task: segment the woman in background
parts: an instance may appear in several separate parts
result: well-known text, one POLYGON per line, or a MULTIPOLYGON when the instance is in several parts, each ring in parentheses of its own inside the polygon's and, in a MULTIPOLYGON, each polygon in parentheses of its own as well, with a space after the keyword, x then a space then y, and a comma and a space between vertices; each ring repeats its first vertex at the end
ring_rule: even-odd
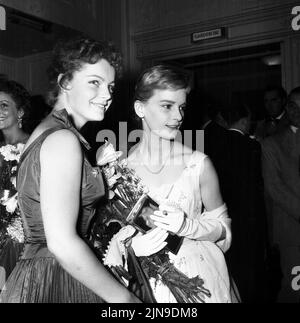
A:
POLYGON ((23 86, 16 82, 5 79, 0 80, 0 132, 3 139, 0 143, 0 290, 2 289, 5 282, 15 266, 21 254, 23 247, 23 232, 20 214, 17 205, 16 182, 16 169, 20 155, 29 136, 25 130, 29 119, 30 107, 30 95, 23 86))

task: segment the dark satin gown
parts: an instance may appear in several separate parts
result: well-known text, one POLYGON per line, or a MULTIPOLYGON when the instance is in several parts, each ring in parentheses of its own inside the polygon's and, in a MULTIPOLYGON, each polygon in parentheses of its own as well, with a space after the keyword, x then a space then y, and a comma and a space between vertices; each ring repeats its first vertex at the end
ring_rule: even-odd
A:
MULTIPOLYGON (((83 151, 89 149, 89 145, 74 127, 68 117, 66 110, 61 110, 48 117, 53 119, 54 126, 47 130, 30 145, 21 157, 19 168, 17 184, 19 199, 19 204, 24 224, 25 238, 25 247, 23 255, 7 281, 6 288, 1 294, 0 298, 0 302, 9 303, 99 303, 104 301, 100 298, 65 271, 58 262, 52 253, 48 250, 45 235, 41 212, 40 201, 40 189, 39 185, 40 179, 40 151, 42 144, 49 134, 62 129, 68 129, 73 132, 77 136, 81 143, 83 151)), ((83 164, 81 191, 81 201, 77 229, 80 236, 84 239, 86 239, 90 221, 94 214, 94 207, 96 203, 104 194, 105 190, 101 173, 95 172, 85 156, 83 164)))

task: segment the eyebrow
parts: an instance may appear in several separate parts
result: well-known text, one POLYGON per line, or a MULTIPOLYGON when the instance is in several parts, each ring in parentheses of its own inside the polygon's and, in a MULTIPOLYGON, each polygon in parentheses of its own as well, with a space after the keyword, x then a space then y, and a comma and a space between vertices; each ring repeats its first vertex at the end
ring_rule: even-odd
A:
POLYGON ((3 102, 8 103, 11 101, 5 100, 0 100, 1 104, 3 102))
MULTIPOLYGON (((163 103, 175 104, 177 102, 170 100, 162 100, 158 102, 163 103)), ((185 102, 180 105, 181 106, 185 106, 186 104, 186 102, 185 102)))
POLYGON ((176 101, 168 100, 160 100, 160 103, 167 103, 174 104, 175 102, 176 101))

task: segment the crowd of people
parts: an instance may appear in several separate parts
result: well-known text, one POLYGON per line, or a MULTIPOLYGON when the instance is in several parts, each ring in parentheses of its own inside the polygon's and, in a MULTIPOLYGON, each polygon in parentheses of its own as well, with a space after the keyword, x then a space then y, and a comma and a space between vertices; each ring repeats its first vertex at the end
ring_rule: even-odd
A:
MULTIPOLYGON (((212 160, 219 176, 222 195, 227 205, 232 222, 232 231, 233 239, 231 247, 226 256, 228 267, 238 286, 241 297, 245 302, 300 302, 299 291, 292 289, 293 273, 293 268, 297 267, 299 259, 299 235, 300 231, 299 220, 300 209, 299 180, 299 117, 300 107, 297 103, 299 88, 295 89, 288 95, 282 87, 275 86, 266 88, 264 93, 265 119, 255 122, 253 114, 245 103, 236 104, 226 109, 215 109, 210 102, 204 104, 202 123, 205 139, 205 152, 212 160)), ((197 95, 193 96, 198 99, 197 95)))
POLYGON ((122 57, 112 44, 83 37, 57 43, 49 70, 50 88, 46 105, 38 97, 32 98, 23 86, 4 77, 0 78, 0 167, 1 171, 0 194, 0 303, 138 303, 142 302, 163 303, 188 302, 192 303, 285 302, 299 302, 299 293, 291 289, 292 269, 299 259, 300 207, 300 88, 294 89, 288 97, 282 88, 268 88, 264 95, 267 118, 258 123, 253 137, 249 136, 252 123, 252 112, 243 104, 235 105, 218 113, 208 101, 201 104, 201 97, 197 97, 202 117, 198 124, 205 134, 205 152, 195 151, 175 140, 182 126, 189 96, 193 96, 189 73, 176 67, 165 65, 155 65, 142 72, 135 85, 133 116, 137 118, 142 134, 139 142, 131 149, 128 157, 123 161, 143 192, 153 203, 141 210, 148 230, 143 230, 131 223, 124 223, 113 233, 106 226, 99 209, 113 210, 123 197, 117 200, 105 175, 112 170, 119 169, 119 154, 113 149, 103 150, 101 163, 93 166, 88 156, 91 147, 80 131, 90 121, 102 121, 112 102, 115 83, 122 71, 122 57), (180 242, 176 251, 169 249, 169 239, 176 237, 180 242), (153 273, 146 265, 159 260, 161 269, 153 273), (174 277, 185 282, 185 286, 174 283, 174 277))

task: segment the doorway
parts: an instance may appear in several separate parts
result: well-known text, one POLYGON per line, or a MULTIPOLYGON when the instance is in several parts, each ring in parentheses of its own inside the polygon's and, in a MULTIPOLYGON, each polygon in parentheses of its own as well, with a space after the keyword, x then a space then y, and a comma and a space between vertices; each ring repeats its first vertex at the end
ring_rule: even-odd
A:
POLYGON ((165 60, 162 62, 170 64, 176 65, 191 71, 193 75, 193 88, 197 89, 219 109, 225 109, 235 104, 242 103, 248 106, 252 113, 255 120, 259 120, 264 118, 265 114, 263 102, 263 93, 265 88, 269 86, 281 86, 282 82, 281 61, 281 55, 280 42, 270 44, 245 48, 223 51, 217 53, 213 53, 182 58, 165 60))

